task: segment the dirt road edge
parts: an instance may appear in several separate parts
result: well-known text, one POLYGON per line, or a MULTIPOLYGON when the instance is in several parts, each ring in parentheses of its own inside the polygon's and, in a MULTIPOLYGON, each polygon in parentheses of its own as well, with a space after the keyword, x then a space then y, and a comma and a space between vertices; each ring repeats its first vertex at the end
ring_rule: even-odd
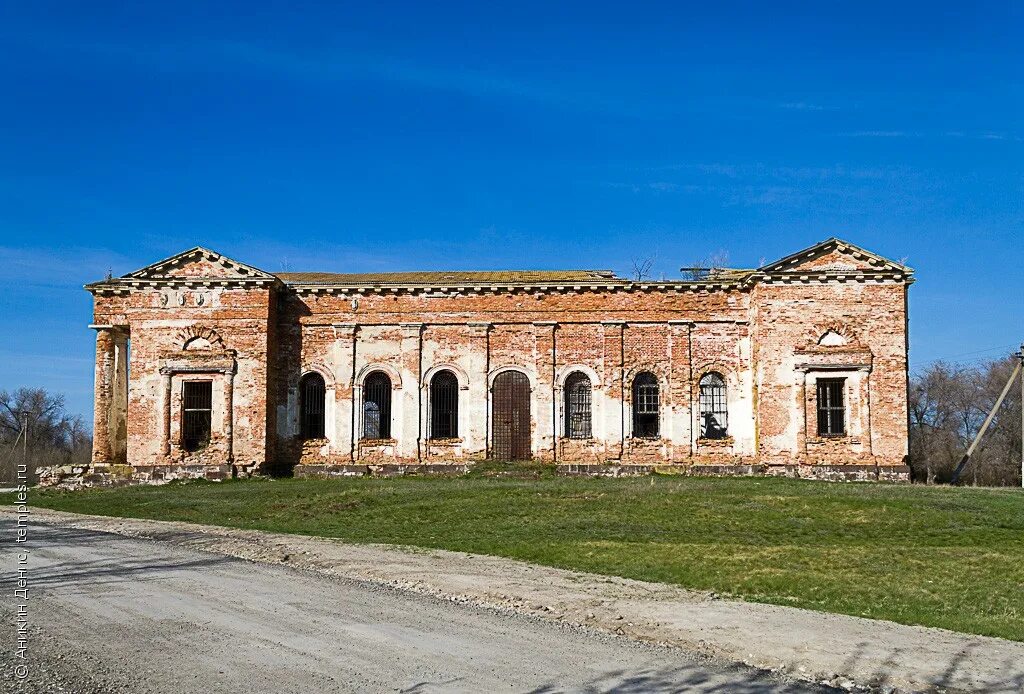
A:
POLYGON ((538 566, 505 558, 383 545, 355 545, 331 539, 174 522, 81 515, 35 508, 32 512, 33 521, 157 541, 257 562, 281 564, 326 575, 371 582, 452 601, 577 625, 641 641, 681 648, 700 656, 758 667, 797 679, 853 689, 888 691, 955 691, 1018 692, 1024 690, 1024 643, 785 607, 718 599, 714 594, 699 593, 665 585, 538 566))

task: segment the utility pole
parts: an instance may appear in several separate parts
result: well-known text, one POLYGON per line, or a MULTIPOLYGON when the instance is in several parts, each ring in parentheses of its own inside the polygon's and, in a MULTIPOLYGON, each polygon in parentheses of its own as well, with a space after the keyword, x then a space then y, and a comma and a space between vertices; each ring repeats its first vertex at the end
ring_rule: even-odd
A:
MULTIPOLYGON (((958 484, 960 476, 970 459, 974 451, 994 419, 996 414, 1009 392, 1018 374, 1022 374, 1022 384, 1024 383, 1024 348, 1022 344, 1022 353, 1018 355, 1019 361, 1012 372, 1006 384, 984 422, 974 438, 967 451, 953 472, 951 483, 955 485, 958 484)), ((1022 431, 1022 452, 1024 452, 1024 431, 1022 431)), ((1024 461, 1022 461, 1022 473, 1024 473, 1024 461)), ((1024 384, 1022 386, 1022 396, 1024 396, 1024 384)), ((1024 486, 1024 477, 1022 477, 1022 486, 1024 486)), ((1022 401, 1022 409, 1024 409, 1024 401, 1022 401)))
POLYGON ((1021 485, 1024 489, 1024 343, 1022 343, 1020 353, 1020 368, 1022 372, 1021 381, 1021 485))
POLYGON ((28 420, 29 422, 28 412, 23 412, 22 416, 23 442, 23 461, 26 472, 26 479, 31 477, 28 472, 28 455, 27 451, 28 435, 28 420))

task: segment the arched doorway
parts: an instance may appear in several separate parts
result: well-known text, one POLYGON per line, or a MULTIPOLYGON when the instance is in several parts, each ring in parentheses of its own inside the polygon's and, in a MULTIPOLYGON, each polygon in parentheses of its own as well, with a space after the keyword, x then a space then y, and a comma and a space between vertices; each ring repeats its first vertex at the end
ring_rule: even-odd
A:
POLYGON ((531 432, 530 383, 526 375, 518 371, 506 371, 499 374, 494 380, 492 388, 492 436, 491 457, 496 460, 506 461, 513 460, 526 460, 531 458, 531 432))

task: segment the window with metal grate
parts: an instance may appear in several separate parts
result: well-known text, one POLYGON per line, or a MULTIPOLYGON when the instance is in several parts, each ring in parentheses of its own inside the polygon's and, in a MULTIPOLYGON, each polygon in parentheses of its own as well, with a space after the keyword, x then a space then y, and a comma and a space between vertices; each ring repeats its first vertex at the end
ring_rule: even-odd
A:
POLYGON ((565 434, 568 438, 577 439, 584 439, 592 437, 592 385, 588 375, 578 371, 569 375, 565 382, 565 434))
POLYGON ((819 436, 842 436, 846 434, 845 421, 845 379, 841 378, 817 379, 817 397, 818 431, 819 436))
POLYGON ((455 374, 447 370, 443 370, 434 375, 431 381, 430 390, 430 428, 429 435, 431 439, 458 438, 458 408, 459 386, 455 374))
POLYGON ((711 439, 719 439, 726 438, 728 434, 727 394, 725 381, 721 374, 715 372, 711 372, 704 375, 699 382, 700 438, 711 439))
POLYGON ((391 437, 391 405, 392 383, 387 374, 378 371, 372 373, 365 379, 363 387, 363 439, 387 439, 391 437))
POLYGON ((182 412, 182 446, 186 451, 193 452, 206 448, 210 442, 211 436, 212 404, 212 381, 207 380, 201 381, 189 380, 183 382, 182 401, 183 405, 182 412))
POLYGON ((634 379, 632 387, 633 413, 633 436, 643 438, 657 438, 660 434, 660 389, 656 376, 649 372, 640 372, 634 379))
POLYGON ((299 384, 300 394, 300 429, 302 440, 325 438, 325 412, 326 390, 323 377, 316 373, 309 373, 302 377, 299 384))

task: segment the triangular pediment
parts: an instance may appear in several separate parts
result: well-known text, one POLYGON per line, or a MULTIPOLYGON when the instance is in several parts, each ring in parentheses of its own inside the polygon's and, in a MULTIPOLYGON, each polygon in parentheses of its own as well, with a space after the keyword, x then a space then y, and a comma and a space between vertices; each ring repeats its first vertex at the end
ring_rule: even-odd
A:
POLYGON ((228 279, 232 280, 253 279, 274 279, 274 276, 259 269, 234 260, 203 247, 196 247, 189 250, 125 275, 123 279, 228 279))
POLYGON ((836 238, 831 238, 818 244, 759 268, 761 272, 773 273, 778 272, 806 271, 825 272, 853 272, 894 271, 908 274, 914 272, 911 268, 873 253, 855 245, 836 238))

